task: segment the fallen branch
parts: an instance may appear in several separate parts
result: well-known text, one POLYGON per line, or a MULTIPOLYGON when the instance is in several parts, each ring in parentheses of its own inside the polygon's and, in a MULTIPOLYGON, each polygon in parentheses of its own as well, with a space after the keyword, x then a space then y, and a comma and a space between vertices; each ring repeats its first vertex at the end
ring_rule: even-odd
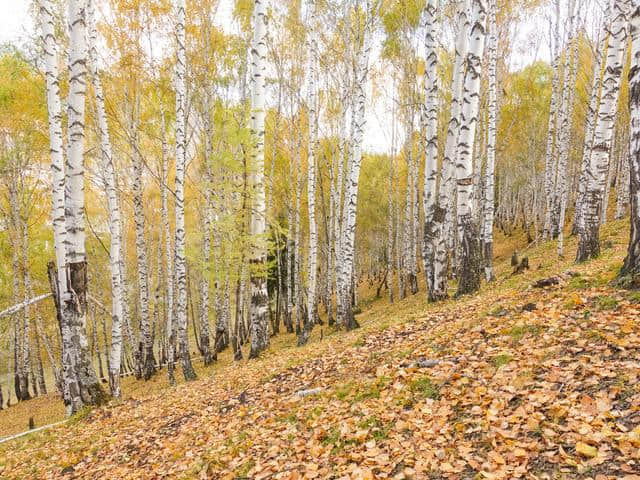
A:
POLYGON ((37 303, 48 298, 52 296, 52 293, 46 293, 30 299, 24 301, 18 304, 12 306, 0 312, 0 318, 12 315, 29 306, 30 305, 37 303))
POLYGON ((296 395, 302 398, 313 395, 315 395, 322 392, 324 389, 323 387, 319 387, 313 389, 303 390, 296 392, 296 395))
POLYGON ((544 288, 549 286, 558 285, 560 281, 559 277, 554 276, 549 278, 541 279, 533 283, 533 287, 536 288, 544 288))
POLYGON ((67 420, 64 420, 46 425, 36 428, 25 431, 17 434, 1 438, 0 439, 0 444, 34 433, 44 430, 66 423, 67 420))

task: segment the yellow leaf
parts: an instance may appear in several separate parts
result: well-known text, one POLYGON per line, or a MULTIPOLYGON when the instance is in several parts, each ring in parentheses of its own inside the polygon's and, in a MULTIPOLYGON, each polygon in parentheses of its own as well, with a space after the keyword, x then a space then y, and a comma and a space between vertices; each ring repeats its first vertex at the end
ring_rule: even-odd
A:
POLYGON ((576 445, 576 451, 582 455, 588 457, 592 458, 597 456, 598 452, 597 448, 582 442, 578 442, 576 445))

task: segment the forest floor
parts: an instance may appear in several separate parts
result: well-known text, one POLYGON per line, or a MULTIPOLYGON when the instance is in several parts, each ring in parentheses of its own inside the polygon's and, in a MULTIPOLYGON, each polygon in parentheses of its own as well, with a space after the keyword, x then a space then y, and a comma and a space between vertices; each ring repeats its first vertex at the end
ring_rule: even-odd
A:
POLYGON ((568 239, 565 259, 558 259, 554 244, 543 244, 522 253, 529 256, 531 269, 520 275, 512 275, 509 258, 514 245, 498 244, 497 282, 484 286, 479 294, 430 305, 422 293, 391 305, 386 298, 369 304, 358 318, 362 328, 348 333, 316 328, 309 345, 297 349, 291 336, 276 336, 269 351, 259 359, 234 363, 224 357, 217 367, 200 372, 199 380, 167 389, 159 378, 147 386, 147 393, 76 416, 65 424, 0 445, 0 479, 159 479, 307 478, 506 479, 640 479, 640 293, 616 289, 611 282, 621 264, 628 239, 625 222, 612 222, 602 229, 604 251, 600 259, 574 266, 575 238, 568 239), (558 284, 534 289, 533 282, 556 274, 558 284), (300 391, 318 389, 307 396, 300 391))

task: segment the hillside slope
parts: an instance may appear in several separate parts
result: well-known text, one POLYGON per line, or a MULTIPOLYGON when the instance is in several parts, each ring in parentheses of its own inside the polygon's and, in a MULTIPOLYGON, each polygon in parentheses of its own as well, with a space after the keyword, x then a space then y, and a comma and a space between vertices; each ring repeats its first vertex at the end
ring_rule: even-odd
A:
POLYGON ((640 479, 640 294, 615 289, 609 284, 624 255, 626 235, 621 223, 612 223, 603 232, 609 243, 600 259, 575 267, 569 258, 559 262, 550 243, 529 251, 531 270, 513 277, 506 261, 498 266, 498 281, 475 296, 428 306, 422 294, 393 305, 380 301, 358 318, 363 327, 356 332, 314 335, 314 340, 304 348, 273 349, 259 360, 224 366, 208 377, 142 398, 100 408, 63 426, 0 445, 0 479, 247 478, 411 478, 420 479, 527 478, 640 479), (543 288, 531 288, 532 282, 558 274, 558 284, 543 288))

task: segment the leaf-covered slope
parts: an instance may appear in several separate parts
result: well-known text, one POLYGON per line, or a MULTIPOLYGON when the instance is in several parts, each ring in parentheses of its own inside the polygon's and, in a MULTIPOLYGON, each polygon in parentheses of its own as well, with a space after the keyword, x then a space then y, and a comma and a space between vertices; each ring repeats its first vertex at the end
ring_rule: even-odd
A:
POLYGON ((0 452, 0 477, 9 479, 76 478, 452 478, 545 478, 640 479, 640 326, 640 296, 611 288, 607 282, 622 252, 621 244, 596 262, 573 268, 574 275, 561 274, 567 267, 545 259, 544 248, 532 259, 533 271, 511 279, 503 272, 500 283, 475 297, 428 306, 419 297, 391 306, 377 306, 361 317, 365 328, 357 332, 334 334, 303 348, 272 352, 257 361, 226 367, 211 377, 171 389, 147 399, 99 409, 70 425, 3 446, 0 452), (544 289, 526 288, 534 280, 550 274, 556 268, 560 283, 544 289), (297 393, 308 389, 322 389, 304 397, 297 393), (552 266, 537 270, 537 265, 547 262, 552 266))

